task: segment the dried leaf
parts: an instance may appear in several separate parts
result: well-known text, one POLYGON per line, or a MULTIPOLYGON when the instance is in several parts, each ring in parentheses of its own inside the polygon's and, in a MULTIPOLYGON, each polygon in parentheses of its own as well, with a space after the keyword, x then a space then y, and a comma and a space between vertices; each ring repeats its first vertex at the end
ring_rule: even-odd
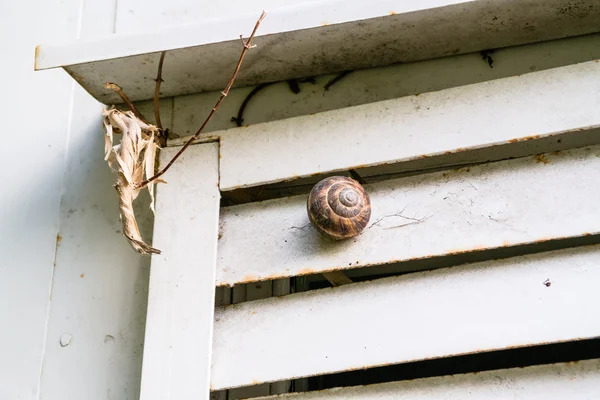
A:
MULTIPOLYGON (((155 138, 153 134, 150 139, 144 152, 145 170, 145 179, 148 179, 154 175, 155 160, 155 156, 158 148, 158 145, 154 142, 155 138)), ((150 207, 153 213, 155 213, 154 188, 154 182, 150 182, 147 186, 151 200, 150 207)))
MULTIPOLYGON (((133 208, 133 201, 138 197, 139 189, 134 189, 133 184, 153 175, 156 154, 159 149, 157 138, 158 129, 154 126, 147 124, 140 120, 131 112, 124 112, 114 109, 103 110, 104 117, 105 137, 105 158, 110 168, 116 172, 118 177, 115 187, 119 195, 120 218, 123 225, 123 234, 134 249, 142 254, 160 254, 159 250, 152 247, 144 242, 139 231, 133 208), (114 146, 114 135, 117 131, 122 134, 121 142, 114 146)), ((151 200, 150 208, 154 213, 154 181, 148 188, 151 200)))

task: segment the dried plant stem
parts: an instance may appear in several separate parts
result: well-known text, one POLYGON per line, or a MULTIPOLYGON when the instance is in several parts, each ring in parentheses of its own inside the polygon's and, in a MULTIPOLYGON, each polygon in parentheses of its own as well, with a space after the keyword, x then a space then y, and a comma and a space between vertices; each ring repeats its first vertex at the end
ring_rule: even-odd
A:
POLYGON ((164 174, 190 145, 195 139, 196 141, 221 104, 224 99, 228 94, 238 74, 246 54, 249 49, 253 47, 251 43, 257 31, 260 24, 267 14, 263 11, 258 19, 252 32, 248 40, 244 42, 243 36, 240 36, 244 45, 239 59, 231 79, 225 89, 221 92, 221 96, 199 129, 185 144, 163 169, 149 179, 140 182, 134 185, 137 188, 143 188, 149 183, 155 180, 164 174))
POLYGON ((158 67, 156 82, 154 94, 154 113, 155 117, 156 125, 162 133, 163 128, 160 117, 160 107, 159 102, 160 88, 162 81, 163 83, 162 76, 162 72, 163 64, 166 53, 166 51, 162 51, 159 62, 158 67))
POLYGON ((131 101, 120 86, 118 84, 110 82, 105 83, 105 89, 110 89, 116 92, 126 104, 136 117, 148 125, 148 122, 131 101))
POLYGON ((119 207, 123 229, 123 235, 126 237, 130 244, 138 253, 146 255, 157 254, 161 254, 161 251, 145 243, 141 238, 135 215, 133 208, 134 192, 121 172, 119 173, 119 177, 115 187, 119 195, 119 207))

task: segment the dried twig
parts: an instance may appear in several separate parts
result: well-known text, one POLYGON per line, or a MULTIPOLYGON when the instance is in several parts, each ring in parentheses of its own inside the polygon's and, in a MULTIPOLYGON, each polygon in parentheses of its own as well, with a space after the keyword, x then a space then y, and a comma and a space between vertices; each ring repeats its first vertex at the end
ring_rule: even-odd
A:
POLYGON ((240 35, 243 44, 243 48, 238 62, 231 79, 226 87, 221 94, 219 99, 199 129, 185 144, 163 169, 150 178, 133 185, 138 189, 143 187, 161 176, 168 171, 168 170, 173 164, 189 146, 195 139, 196 141, 208 123, 219 107, 221 103, 228 94, 233 85, 239 71, 242 63, 248 50, 253 47, 251 43, 257 31, 260 24, 267 14, 263 11, 256 23, 254 28, 250 36, 247 41, 244 41, 242 35, 240 35))
POLYGON ((133 112, 136 117, 145 123, 148 124, 147 120, 139 111, 131 101, 120 86, 118 84, 110 82, 105 83, 105 88, 115 91, 121 98, 125 102, 129 109, 133 112))
POLYGON ((162 72, 163 64, 166 53, 166 51, 162 51, 159 62, 156 81, 154 95, 154 99, 153 103, 154 107, 154 113, 155 117, 156 125, 162 133, 163 128, 160 117, 160 109, 159 102, 160 88, 162 81, 163 83, 162 76, 162 72))

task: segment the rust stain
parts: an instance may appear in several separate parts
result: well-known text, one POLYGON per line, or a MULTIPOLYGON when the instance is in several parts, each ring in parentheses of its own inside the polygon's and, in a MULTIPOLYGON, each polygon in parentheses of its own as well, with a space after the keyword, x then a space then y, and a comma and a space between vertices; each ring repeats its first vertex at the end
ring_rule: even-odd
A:
MULTIPOLYGON (((439 256, 457 255, 462 254, 483 250, 487 250, 494 247, 479 245, 475 245, 475 246, 468 249, 462 249, 450 250, 443 254, 440 254, 439 256)), ((437 255, 433 255, 425 257, 420 257, 423 258, 437 257, 438 256, 439 255, 437 255)))
POLYGON ((38 69, 38 68, 37 64, 40 53, 40 47, 39 45, 35 47, 34 64, 34 71, 37 71, 38 69))
POLYGON ((510 139, 508 142, 511 143, 516 143, 518 142, 531 140, 538 139, 542 136, 540 135, 532 135, 528 136, 524 136, 524 137, 510 139))
POLYGON ((61 242, 63 238, 62 237, 60 234, 57 234, 56 239, 56 244, 57 246, 60 245, 61 242))
POLYGON ((396 12, 395 11, 391 11, 390 10, 389 15, 396 15, 396 12))
POLYGON ((260 280, 260 279, 258 276, 254 275, 246 275, 237 283, 247 283, 254 282, 260 280))
POLYGON ((298 271, 298 275, 306 275, 311 274, 318 273, 321 271, 315 271, 314 269, 306 268, 298 271))
POLYGON ((539 154, 535 156, 535 158, 536 162, 541 163, 548 164, 549 162, 549 161, 545 156, 544 154, 539 154))
POLYGON ((552 155, 556 156, 561 154, 561 151, 555 151, 551 153, 552 155))
POLYGON ((83 274, 82 272, 80 275, 80 278, 84 278, 85 276, 84 272, 83 274))
POLYGON ((327 22, 323 22, 322 21, 321 26, 327 26, 330 24, 327 22))
POLYGON ((71 76, 78 82, 81 83, 85 82, 83 76, 77 73, 72 71, 68 71, 71 76))

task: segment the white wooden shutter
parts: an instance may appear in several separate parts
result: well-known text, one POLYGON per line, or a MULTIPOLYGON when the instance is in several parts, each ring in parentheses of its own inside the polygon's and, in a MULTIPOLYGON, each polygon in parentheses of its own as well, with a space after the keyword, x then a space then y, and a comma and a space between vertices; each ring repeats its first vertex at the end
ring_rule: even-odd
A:
MULTIPOLYGON (((152 262, 141 396, 142 400, 223 398, 254 397, 288 392, 291 382, 303 378, 462 355, 594 339, 600 335, 600 323, 596 317, 600 222, 597 182, 600 175, 600 8, 594 1, 434 1, 422 6, 379 1, 366 8, 353 1, 338 15, 325 7, 293 18, 287 10, 270 14, 238 81, 241 86, 315 75, 317 80, 290 103, 284 83, 275 86, 244 120, 251 125, 232 129, 230 118, 251 88, 234 89, 220 117, 165 177, 169 184, 159 186, 153 244, 164 252, 152 262), (307 221, 306 200, 310 186, 323 177, 353 169, 366 179, 373 207, 371 223, 360 237, 335 244, 322 239, 307 221), (331 288, 295 291, 289 281, 332 272, 347 272, 351 279, 370 276, 369 280, 331 288), (337 71, 367 67, 373 69, 356 71, 325 93, 322 87, 337 71), (220 206, 220 197, 232 199, 235 193, 246 193, 245 204, 220 206), (503 47, 493 53, 478 52, 503 47)), ((153 88, 141 77, 154 75, 157 52, 168 49, 172 62, 164 64, 164 96, 172 96, 173 130, 183 135, 193 133, 214 95, 197 92, 219 89, 239 51, 239 22, 251 26, 252 20, 240 18, 233 28, 187 26, 164 32, 39 50, 38 68, 62 66, 104 103, 115 101, 114 94, 100 89, 104 79, 132 83, 129 96, 147 110, 153 88), (198 60, 209 60, 198 75, 198 60), (107 55, 104 45, 115 49, 107 55)), ((599 360, 582 361, 344 388, 286 395, 298 399, 492 398, 593 398, 600 395, 599 360)), ((186 138, 174 139, 160 157, 164 165, 186 138)))

